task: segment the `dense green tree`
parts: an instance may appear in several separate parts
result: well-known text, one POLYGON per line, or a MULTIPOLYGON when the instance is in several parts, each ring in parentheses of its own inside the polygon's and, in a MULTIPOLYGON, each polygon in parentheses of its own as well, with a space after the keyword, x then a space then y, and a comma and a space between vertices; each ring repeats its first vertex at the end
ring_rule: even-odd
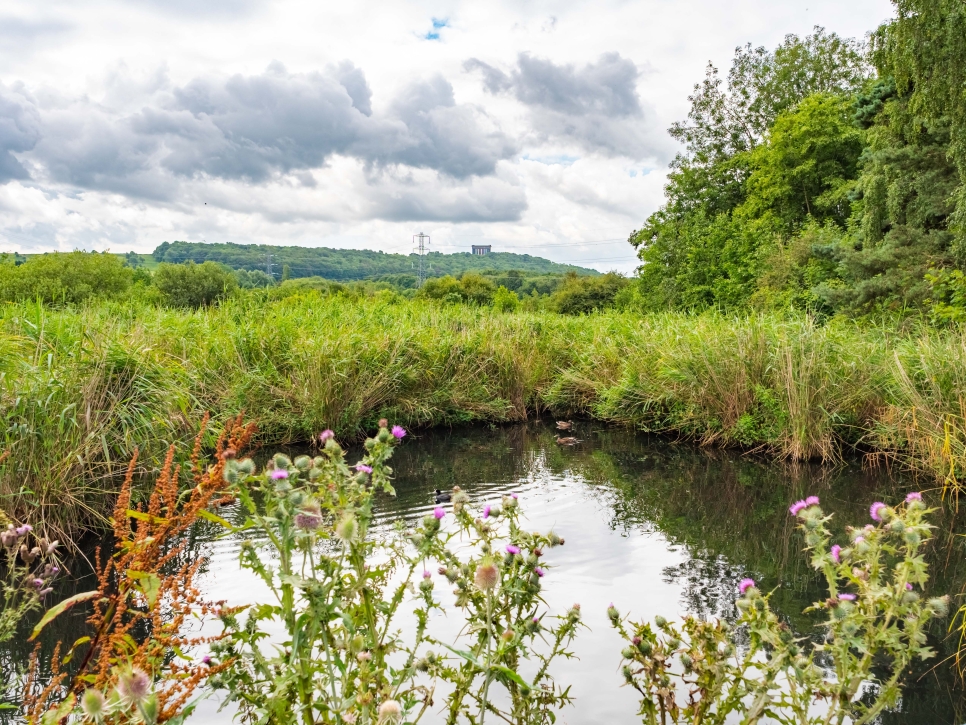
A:
POLYGON ((621 275, 612 272, 596 277, 580 277, 576 275, 568 275, 561 286, 550 298, 550 309, 563 314, 584 314, 613 307, 617 296, 628 284, 628 280, 621 275))
POLYGON ((133 270, 125 266, 121 257, 108 253, 92 253, 76 251, 69 253, 49 253, 28 258, 26 262, 18 266, 12 263, 0 264, 0 299, 9 301, 24 300, 40 300, 47 303, 78 303, 93 297, 117 297, 127 292, 132 282, 133 270))
POLYGON ((198 264, 190 262, 185 264, 160 264, 154 274, 154 284, 166 304, 175 307, 199 308, 210 305, 232 294, 238 287, 238 283, 232 271, 213 262, 198 264))

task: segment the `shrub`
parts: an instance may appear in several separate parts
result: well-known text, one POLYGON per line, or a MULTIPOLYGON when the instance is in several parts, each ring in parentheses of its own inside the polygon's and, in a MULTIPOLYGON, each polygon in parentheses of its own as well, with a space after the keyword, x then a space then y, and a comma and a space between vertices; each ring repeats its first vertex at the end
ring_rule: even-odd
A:
POLYGON ((550 298, 550 309, 563 314, 584 314, 613 307, 618 293, 628 284, 628 280, 619 274, 612 272, 599 276, 578 276, 574 274, 568 275, 561 286, 550 298))
POLYGON ((161 263, 154 274, 154 283, 166 304, 173 307, 199 308, 211 305, 231 295, 238 287, 238 283, 232 271, 214 262, 207 261, 200 264, 189 262, 182 264, 161 263))
POLYGON ((518 310, 520 305, 520 301, 516 293, 509 290, 505 286, 500 286, 494 294, 492 303, 495 310, 502 312, 514 312, 518 310))
POLYGON ((78 303, 92 297, 117 297, 128 291, 132 282, 133 270, 125 266, 123 259, 111 253, 92 253, 76 251, 68 253, 50 253, 32 257, 19 266, 7 263, 0 264, 0 299, 8 301, 31 300, 40 300, 46 303, 78 303))
POLYGON ((481 305, 490 305, 497 289, 495 284, 481 275, 474 273, 464 273, 459 280, 448 275, 427 280, 419 292, 419 296, 450 302, 460 302, 481 305))

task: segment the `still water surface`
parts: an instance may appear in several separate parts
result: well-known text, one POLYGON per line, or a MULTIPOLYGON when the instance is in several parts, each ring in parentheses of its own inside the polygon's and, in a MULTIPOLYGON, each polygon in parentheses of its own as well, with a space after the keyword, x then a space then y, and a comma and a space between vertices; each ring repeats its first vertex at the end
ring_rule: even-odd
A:
MULTIPOLYGON (((785 466, 728 453, 705 451, 628 431, 577 423, 575 433, 583 442, 574 448, 559 447, 548 424, 539 423, 509 427, 442 430, 408 436, 393 458, 397 498, 379 498, 376 535, 400 519, 412 523, 433 509, 433 490, 462 486, 478 506, 517 491, 531 530, 554 530, 566 538, 566 545, 547 552, 552 569, 543 582, 549 613, 558 614, 579 601, 587 627, 572 646, 577 659, 558 661, 553 670, 558 684, 571 684, 575 705, 560 712, 558 722, 579 725, 638 722, 635 692, 623 687, 619 666, 621 645, 604 612, 610 603, 638 618, 691 614, 732 618, 738 580, 751 575, 765 591, 776 589, 772 603, 801 635, 813 634, 815 622, 800 613, 822 595, 821 581, 809 570, 800 551, 801 539, 786 511, 790 501, 813 493, 821 496, 825 510, 834 514, 838 525, 867 522, 869 501, 900 499, 915 483, 884 471, 866 471, 856 462, 837 467, 785 466)), ((909 725, 921 723, 952 724, 966 721, 964 695, 947 664, 932 670, 924 666, 907 689, 899 710, 885 714, 882 723, 909 725)), ((238 540, 219 537, 215 526, 196 530, 192 547, 211 557, 200 583, 211 598, 241 604, 267 599, 259 581, 237 567, 238 540)), ((936 591, 958 593, 966 576, 963 549, 954 536, 938 538, 932 558, 936 591)), ((430 624, 442 639, 456 634, 460 622, 444 579, 437 576, 436 593, 450 611, 430 624)), ((211 700, 200 707, 193 723, 230 723, 233 715, 211 700)), ((935 645, 943 657, 952 652, 952 643, 942 640, 945 627, 937 627, 935 645)), ((939 519, 940 531, 952 522, 939 519)), ((220 513, 231 519, 230 508, 220 513)))

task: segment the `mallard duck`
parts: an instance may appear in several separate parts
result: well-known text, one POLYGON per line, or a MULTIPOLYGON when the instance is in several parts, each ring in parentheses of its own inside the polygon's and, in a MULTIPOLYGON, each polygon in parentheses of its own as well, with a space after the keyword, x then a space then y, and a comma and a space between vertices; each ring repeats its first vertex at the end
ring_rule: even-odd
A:
POLYGON ((556 421, 556 426, 558 430, 571 430, 573 424, 572 421, 556 421))
POLYGON ((441 492, 441 490, 437 488, 435 491, 435 499, 436 503, 440 503, 450 501, 452 496, 450 493, 445 493, 441 492))
POLYGON ((557 444, 571 446, 575 445, 580 442, 577 438, 573 437, 562 437, 556 436, 555 440, 557 444))

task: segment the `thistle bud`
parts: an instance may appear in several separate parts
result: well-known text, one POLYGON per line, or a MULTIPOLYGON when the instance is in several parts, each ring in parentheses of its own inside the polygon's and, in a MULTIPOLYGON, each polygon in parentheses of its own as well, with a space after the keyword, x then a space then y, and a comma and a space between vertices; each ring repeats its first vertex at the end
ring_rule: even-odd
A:
POLYGON ((620 620, 620 614, 612 602, 607 609, 607 615, 611 622, 615 624, 620 620))
POLYGON ((299 470, 303 472, 308 471, 312 464, 312 460, 309 456, 305 455, 299 455, 294 461, 294 466, 299 470))
POLYGON ((634 647, 625 647, 621 653, 624 659, 632 660, 636 656, 637 652, 634 647))
POLYGON ((344 542, 348 543, 355 539, 358 531, 358 525, 353 513, 345 513, 336 526, 335 530, 336 536, 344 542))
POLYGON ((500 635, 501 639, 505 642, 510 642, 514 639, 514 634, 512 630, 507 629, 500 635))
POLYGON ((948 614, 949 602, 948 596, 938 597, 928 600, 927 606, 931 614, 935 617, 940 618, 944 617, 948 614))
POLYGON ((497 567, 491 558, 488 557, 483 559, 477 567, 474 580, 477 587, 484 591, 490 591, 496 588, 499 580, 499 572, 497 567))
POLYGON ((657 615, 655 618, 655 624, 658 628, 663 630, 668 624, 667 620, 661 615, 657 615))

